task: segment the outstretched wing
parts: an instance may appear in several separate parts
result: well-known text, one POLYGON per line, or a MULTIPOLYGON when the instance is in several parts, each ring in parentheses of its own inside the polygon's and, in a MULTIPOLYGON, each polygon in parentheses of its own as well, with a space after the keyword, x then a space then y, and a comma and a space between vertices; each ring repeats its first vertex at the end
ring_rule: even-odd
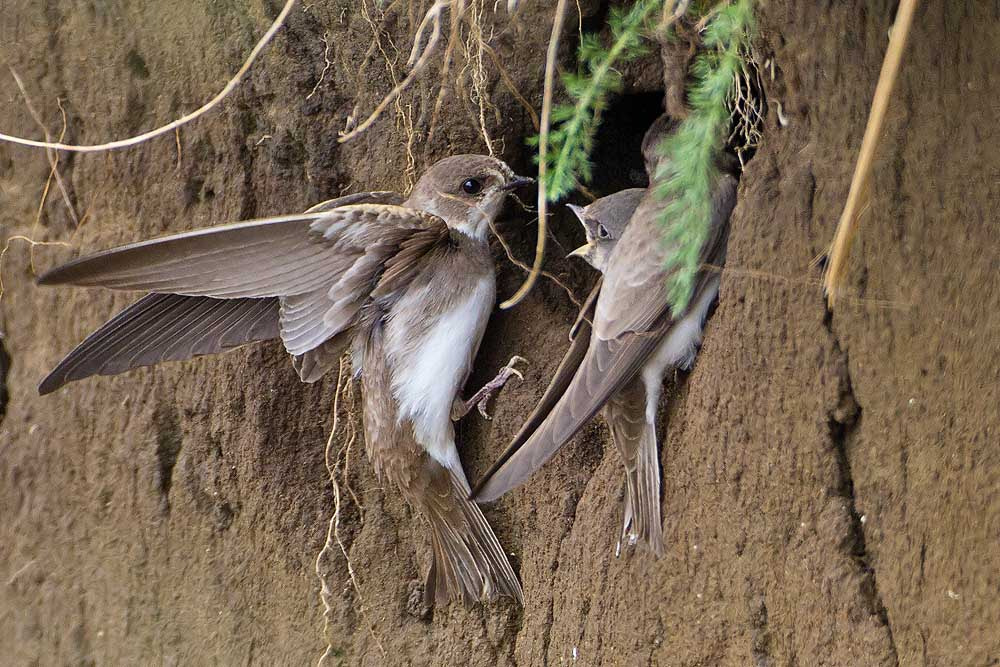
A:
POLYGON ((42 284, 75 284, 155 291, 113 318, 70 353, 38 388, 45 394, 70 381, 96 374, 114 374, 140 366, 224 351, 247 342, 282 337, 289 352, 298 356, 303 379, 316 380, 329 366, 334 335, 350 326, 374 291, 411 274, 428 248, 449 237, 447 227, 439 218, 398 205, 401 198, 393 193, 362 193, 320 203, 305 214, 266 219, 194 231, 125 246, 80 259, 46 273, 38 280, 42 284))
MULTIPOLYGON (((671 249, 663 243, 663 232, 658 219, 663 203, 657 200, 651 187, 611 255, 595 310, 595 317, 587 350, 567 388, 543 421, 517 451, 504 453, 508 458, 479 484, 475 499, 482 501, 495 499, 526 480, 567 442, 605 405, 612 395, 633 379, 669 331, 675 320, 667 299, 668 272, 666 260, 671 249)), ((727 222, 735 201, 735 180, 724 174, 715 189, 710 235, 700 254, 703 262, 717 262, 724 252, 727 222)), ((708 282, 708 273, 702 272, 692 304, 708 282)))
POLYGON ((38 282, 43 285, 66 284, 221 298, 288 296, 303 294, 324 287, 328 289, 353 265, 368 244, 399 241, 413 232, 444 223, 438 218, 424 212, 395 205, 373 204, 355 204, 324 211, 276 217, 207 228, 131 244, 76 260, 43 274, 38 282))

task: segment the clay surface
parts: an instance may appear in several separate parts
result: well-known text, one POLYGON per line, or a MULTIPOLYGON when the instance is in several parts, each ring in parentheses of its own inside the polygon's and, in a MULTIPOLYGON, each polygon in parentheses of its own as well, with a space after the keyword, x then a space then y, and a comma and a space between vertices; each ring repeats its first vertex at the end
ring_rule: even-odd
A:
MULTIPOLYGON (((742 177, 720 297, 697 364, 664 392, 661 429, 665 557, 615 550, 623 486, 620 462, 599 419, 528 483, 486 510, 523 580, 526 606, 444 607, 426 615, 411 599, 429 561, 428 535, 394 490, 376 482, 360 445, 335 438, 330 449, 340 489, 339 535, 356 579, 337 545, 320 560, 329 605, 327 634, 316 566, 336 500, 324 457, 337 378, 301 385, 279 343, 72 385, 41 399, 34 387, 67 350, 135 297, 96 290, 34 287, 32 273, 88 250, 222 222, 302 210, 318 201, 360 189, 405 189, 427 163, 454 152, 487 152, 487 143, 518 170, 531 170, 531 120, 486 57, 482 83, 457 52, 440 112, 435 113, 442 59, 358 141, 336 144, 350 116, 362 119, 403 74, 420 5, 333 0, 301 4, 238 89, 212 113, 172 134, 121 152, 61 156, 59 167, 79 228, 54 183, 38 215, 50 167, 43 152, 0 143, 0 235, 69 243, 71 247, 12 244, 4 256, 0 332, 0 662, 13 665, 208 664, 310 665, 329 648, 330 665, 993 665, 1000 661, 1000 277, 1000 161, 998 127, 1000 7, 977 0, 921 4, 876 165, 871 200, 852 259, 848 295, 828 312, 812 260, 826 249, 843 206, 890 28, 895 2, 761 2, 759 42, 770 108, 763 144, 742 177), (494 105, 480 112, 475 84, 494 105)), ((57 138, 65 108, 67 142, 96 143, 150 129, 197 107, 220 89, 281 7, 276 1, 94 2, 14 0, 2 4, 0 59, 17 69, 47 129, 57 138)), ((561 287, 544 279, 521 306, 493 316, 469 388, 474 389, 517 353, 531 360, 524 383, 511 383, 492 407, 493 422, 471 413, 458 427, 462 457, 474 480, 503 449, 541 394, 563 351, 576 308, 561 287)), ((515 21, 479 2, 490 43, 527 102, 539 109, 552 3, 523 0, 515 21)), ((642 136, 641 96, 663 88, 657 54, 626 70, 628 95, 603 138, 595 192, 601 194, 638 178, 622 147, 642 136)), ((593 278, 582 264, 561 259, 583 236, 567 213, 556 214, 547 267, 581 298, 593 278)), ((2 72, 0 132, 42 136, 8 72, 2 72)), ((530 260, 535 228, 516 206, 499 227, 520 260, 530 260)), ((499 293, 511 295, 525 275, 497 247, 499 293)), ((585 30, 601 24, 608 9, 600 2, 581 2, 585 30)), ((571 64, 577 26, 574 9, 560 59, 571 64)), ((345 437, 353 417, 347 399, 339 405, 345 437)))

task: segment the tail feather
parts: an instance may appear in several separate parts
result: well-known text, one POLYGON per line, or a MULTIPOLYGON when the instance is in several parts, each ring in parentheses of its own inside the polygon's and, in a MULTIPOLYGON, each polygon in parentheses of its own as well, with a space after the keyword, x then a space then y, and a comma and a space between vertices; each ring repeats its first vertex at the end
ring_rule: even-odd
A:
POLYGON ((523 605, 523 591, 506 555, 478 506, 468 499, 469 488, 467 483, 443 467, 439 467, 439 475, 442 483, 447 483, 447 492, 433 496, 437 502, 426 502, 424 511, 431 525, 433 561, 425 588, 425 600, 428 604, 460 598, 465 604, 491 600, 500 595, 512 597, 523 605))
POLYGON ((662 555, 662 527, 660 507, 660 474, 655 425, 646 420, 646 402, 645 391, 641 380, 636 380, 619 391, 606 405, 605 414, 614 442, 622 457, 625 470, 626 491, 624 505, 621 540, 629 544, 642 544, 657 556, 662 555))
POLYGON ((663 554, 662 523, 660 507, 660 472, 658 458, 655 425, 647 423, 644 430, 635 467, 626 470, 627 486, 629 494, 625 503, 631 514, 630 521, 623 526, 623 539, 627 534, 629 539, 645 546, 658 557, 663 554))

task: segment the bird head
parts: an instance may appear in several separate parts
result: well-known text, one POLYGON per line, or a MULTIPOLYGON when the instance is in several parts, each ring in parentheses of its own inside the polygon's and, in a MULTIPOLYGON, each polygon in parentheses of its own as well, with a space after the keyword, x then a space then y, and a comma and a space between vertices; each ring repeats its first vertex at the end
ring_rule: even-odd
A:
POLYGON ((474 238, 485 239, 490 225, 500 213, 507 196, 514 189, 532 183, 533 179, 516 175, 510 167, 500 160, 489 156, 468 154, 449 157, 439 161, 429 168, 416 184, 408 200, 408 205, 429 212, 443 219, 450 227, 474 238))
POLYGON ((602 273, 612 249, 625 230, 628 223, 647 190, 639 188, 631 188, 601 198, 584 207, 571 204, 567 205, 574 213, 584 227, 587 243, 569 254, 569 256, 581 257, 602 273))

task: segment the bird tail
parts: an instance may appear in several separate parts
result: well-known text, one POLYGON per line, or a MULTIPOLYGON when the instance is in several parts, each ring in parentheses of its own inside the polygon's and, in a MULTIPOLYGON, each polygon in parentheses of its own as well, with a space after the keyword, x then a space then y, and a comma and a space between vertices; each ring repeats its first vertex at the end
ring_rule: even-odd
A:
POLYGON ((641 380, 636 380, 625 387, 608 402, 605 409, 605 417, 617 448, 622 456, 625 469, 626 489, 622 528, 621 541, 627 544, 642 544, 658 557, 663 552, 660 504, 660 474, 655 424, 646 419, 645 401, 645 391, 641 380))
POLYGON ((436 483, 432 485, 442 493, 429 494, 422 508, 431 525, 433 558, 425 588, 425 603, 430 604, 460 599, 466 604, 489 601, 500 595, 512 597, 523 606, 522 589, 505 553, 479 507, 468 499, 470 492, 467 482, 434 461, 436 483))
POLYGON ((644 428, 635 467, 626 468, 626 493, 622 534, 622 541, 644 545, 656 556, 663 555, 662 528, 660 506, 660 474, 654 425, 647 423, 644 428))

